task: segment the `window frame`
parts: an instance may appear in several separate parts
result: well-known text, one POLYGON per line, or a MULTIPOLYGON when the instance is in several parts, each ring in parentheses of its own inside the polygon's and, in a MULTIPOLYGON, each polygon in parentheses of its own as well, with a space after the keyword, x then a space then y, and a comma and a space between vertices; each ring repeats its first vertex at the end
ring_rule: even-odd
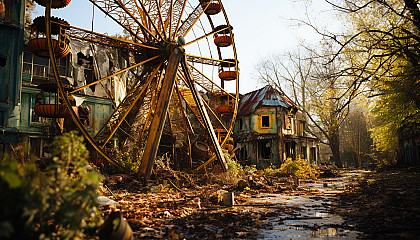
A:
POLYGON ((273 122, 271 118, 272 114, 263 114, 261 115, 260 116, 260 127, 263 129, 269 129, 273 128, 273 123, 271 122, 273 122), (268 124, 269 122, 268 126, 263 126, 263 117, 268 117, 268 122, 269 120, 268 124))

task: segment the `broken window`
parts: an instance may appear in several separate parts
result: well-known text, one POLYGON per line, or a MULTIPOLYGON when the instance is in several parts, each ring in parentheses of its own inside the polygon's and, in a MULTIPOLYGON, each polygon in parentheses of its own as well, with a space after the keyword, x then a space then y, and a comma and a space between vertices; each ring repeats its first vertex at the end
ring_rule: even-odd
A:
POLYGON ((30 151, 32 155, 37 157, 41 157, 41 153, 42 139, 38 138, 29 138, 30 147, 30 151))
MULTIPOLYGON (((22 76, 22 79, 27 82, 31 82, 35 84, 39 84, 46 79, 54 80, 53 69, 49 58, 40 57, 33 54, 29 51, 25 50, 23 53, 23 59, 22 68, 23 74, 28 74, 32 76, 22 76)), ((64 58, 57 59, 56 62, 57 69, 60 76, 64 76, 71 77, 71 70, 72 66, 68 63, 70 63, 70 54, 64 58)))
POLYGON ((294 161, 295 157, 295 152, 296 142, 286 142, 285 145, 286 154, 286 158, 292 158, 294 161))
POLYGON ((290 130, 292 128, 291 119, 289 116, 285 115, 285 129, 290 130))
MULTIPOLYGON (((86 81, 86 84, 89 84, 96 81, 97 80, 95 74, 93 70, 93 57, 91 56, 85 56, 83 53, 79 52, 77 54, 77 64, 83 67, 84 73, 84 77, 86 81)), ((95 92, 95 85, 88 86, 93 91, 91 92, 95 92)))
MULTIPOLYGON (((12 0, 0 0, 0 21, 3 22, 10 23, 15 22, 14 19, 14 1, 12 0)), ((21 3, 17 3, 15 4, 19 4, 21 3)))
POLYGON ((0 56, 0 68, 5 67, 6 66, 7 58, 3 56, 0 56))
POLYGON ((261 118, 261 127, 264 128, 271 128, 271 126, 270 115, 262 115, 261 118))
POLYGON ((240 155, 239 158, 240 160, 244 160, 248 159, 248 154, 246 148, 246 146, 244 146, 240 148, 239 155, 240 155))

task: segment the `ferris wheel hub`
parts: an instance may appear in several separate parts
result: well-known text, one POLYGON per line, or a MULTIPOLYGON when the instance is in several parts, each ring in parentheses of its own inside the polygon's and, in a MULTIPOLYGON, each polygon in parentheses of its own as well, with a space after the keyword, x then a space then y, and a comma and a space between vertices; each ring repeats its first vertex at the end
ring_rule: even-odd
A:
POLYGON ((168 43, 167 43, 165 47, 166 54, 165 57, 166 59, 170 59, 169 58, 174 51, 179 51, 175 49, 180 49, 178 50, 184 53, 185 51, 178 42, 172 41, 168 43))

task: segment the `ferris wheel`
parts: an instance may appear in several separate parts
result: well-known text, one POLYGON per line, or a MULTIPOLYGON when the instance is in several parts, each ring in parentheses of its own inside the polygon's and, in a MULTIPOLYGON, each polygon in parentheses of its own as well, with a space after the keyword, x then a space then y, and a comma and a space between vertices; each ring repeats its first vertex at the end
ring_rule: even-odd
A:
POLYGON ((45 42, 36 42, 39 49, 43 43, 48 49, 38 53, 50 56, 60 98, 74 121, 85 137, 98 153, 111 163, 118 166, 112 156, 112 152, 109 148, 110 142, 117 139, 119 149, 127 153, 136 154, 141 157, 139 175, 149 176, 154 163, 164 129, 168 128, 172 136, 174 148, 184 148, 193 169, 193 149, 197 144, 197 135, 202 134, 210 147, 209 153, 204 153, 204 163, 200 164, 197 169, 214 162, 226 171, 226 163, 222 148, 233 148, 231 135, 236 117, 239 94, 239 70, 233 32, 221 0, 88 0, 92 5, 122 27, 126 36, 122 38, 111 37, 105 33, 94 32, 70 25, 66 21, 51 16, 51 8, 65 8, 72 0, 34 0, 45 8, 45 28, 38 26, 45 35, 45 42), (60 79, 55 61, 69 53, 68 43, 70 39, 121 49, 127 52, 127 66, 116 72, 89 83, 79 83, 74 89, 69 89, 60 79), (114 102, 112 113, 101 120, 101 127, 93 133, 89 132, 81 122, 73 107, 71 93, 81 93, 90 87, 110 80, 111 77, 124 73, 128 76, 124 98, 114 102))

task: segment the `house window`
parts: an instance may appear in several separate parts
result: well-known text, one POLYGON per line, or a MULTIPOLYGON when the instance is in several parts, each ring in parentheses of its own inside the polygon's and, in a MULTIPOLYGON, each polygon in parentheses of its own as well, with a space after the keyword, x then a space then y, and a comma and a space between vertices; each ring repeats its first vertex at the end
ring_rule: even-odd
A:
MULTIPOLYGON (((51 64, 51 62, 49 58, 40 57, 31 53, 29 50, 25 50, 23 54, 22 73, 23 73, 22 77, 22 81, 37 84, 41 83, 43 80, 51 78, 53 79, 53 70, 51 64), (38 78, 33 80, 33 77, 38 78)), ((64 76, 71 77, 71 71, 72 67, 70 63, 70 54, 64 58, 57 59, 56 64, 58 72, 60 76, 64 76)))
POLYGON ((239 118, 239 130, 244 130, 244 126, 242 125, 244 125, 243 120, 242 118, 239 118))
MULTIPOLYGON (((83 53, 79 52, 78 54, 77 52, 77 64, 83 67, 84 71, 84 77, 86 81, 87 85, 88 84, 95 82, 97 79, 94 71, 93 70, 93 57, 88 55, 89 56, 85 56, 83 53)), ((90 88, 92 92, 95 92, 96 85, 92 85, 88 87, 90 88)))
POLYGON ((289 116, 285 115, 285 129, 290 130, 292 128, 291 119, 289 116))
POLYGON ((270 115, 262 115, 261 118, 261 127, 264 128, 270 128, 272 127, 272 123, 270 117, 270 115))

